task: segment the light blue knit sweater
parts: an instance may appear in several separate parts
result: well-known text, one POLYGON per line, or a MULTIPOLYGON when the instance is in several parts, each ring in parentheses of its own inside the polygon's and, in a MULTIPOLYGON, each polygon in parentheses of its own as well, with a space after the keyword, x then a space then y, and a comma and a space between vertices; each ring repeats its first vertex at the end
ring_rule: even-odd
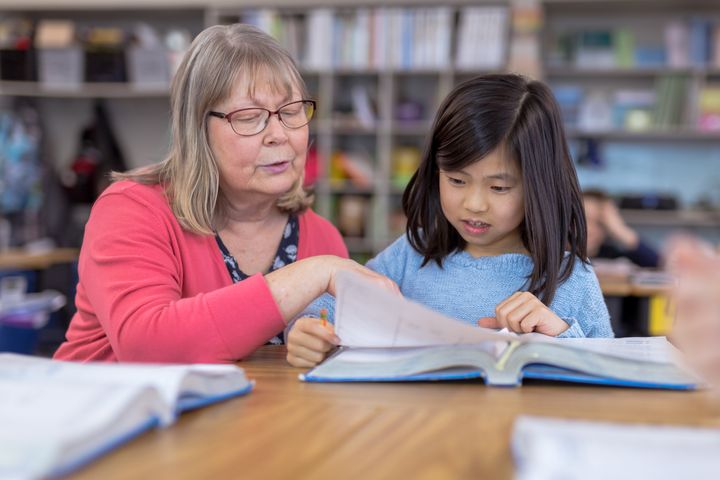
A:
MULTIPOLYGON (((480 317, 494 317, 496 305, 519 290, 526 290, 528 276, 532 272, 533 262, 529 256, 521 254, 505 254, 497 256, 475 258, 465 252, 451 254, 444 260, 442 269, 433 260, 421 268, 422 256, 410 246, 406 236, 403 236, 367 263, 367 267, 389 277, 397 283, 405 297, 423 304, 444 314, 474 325, 480 317)), ((557 315, 571 326, 558 337, 613 337, 608 313, 597 278, 592 268, 576 259, 571 276, 559 286, 550 307, 557 315)), ((330 321, 334 319, 334 298, 326 293, 309 305, 301 315, 319 317, 320 308, 328 308, 330 321)))

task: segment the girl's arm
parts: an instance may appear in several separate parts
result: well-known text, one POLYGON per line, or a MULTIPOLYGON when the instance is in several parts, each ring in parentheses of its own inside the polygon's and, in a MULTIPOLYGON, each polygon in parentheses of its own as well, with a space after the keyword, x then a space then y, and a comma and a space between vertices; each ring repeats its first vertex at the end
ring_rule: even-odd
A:
POLYGON ((561 318, 571 326, 558 337, 565 338, 600 337, 611 338, 615 336, 611 326, 609 313, 596 275, 591 266, 576 260, 573 272, 566 282, 561 285, 551 307, 559 313, 561 318))

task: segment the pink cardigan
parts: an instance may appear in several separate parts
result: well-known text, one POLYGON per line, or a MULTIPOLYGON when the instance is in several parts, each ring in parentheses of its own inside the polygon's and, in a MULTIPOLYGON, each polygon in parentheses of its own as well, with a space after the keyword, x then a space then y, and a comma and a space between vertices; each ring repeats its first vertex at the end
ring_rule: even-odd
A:
MULTIPOLYGON (((83 361, 192 362, 233 362, 248 355, 286 327, 263 276, 259 274, 233 285, 214 236, 193 234, 183 230, 173 214, 160 186, 149 186, 127 181, 112 184, 95 203, 86 227, 79 263, 79 281, 76 298, 77 313, 73 317, 64 342, 55 354, 55 359, 83 361)), ((308 209, 299 216, 298 259, 325 254, 347 257, 348 253, 338 230, 329 222, 308 209)))

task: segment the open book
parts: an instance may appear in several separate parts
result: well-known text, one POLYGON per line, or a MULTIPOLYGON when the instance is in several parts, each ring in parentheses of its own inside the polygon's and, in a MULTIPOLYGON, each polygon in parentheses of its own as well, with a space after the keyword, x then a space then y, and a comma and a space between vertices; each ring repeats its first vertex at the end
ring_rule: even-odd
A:
POLYGON ((301 380, 318 382, 443 380, 482 378, 488 385, 518 386, 524 378, 652 388, 693 389, 699 380, 676 361, 677 353, 664 337, 608 339, 559 339, 535 333, 520 335, 471 326, 380 288, 355 274, 343 273, 337 280, 336 332, 343 345, 318 366, 301 376, 301 380))
POLYGON ((151 365, 129 364, 81 364, 13 354, 0 354, 0 478, 42 478, 66 474, 152 427, 170 425, 179 413, 251 391, 253 384, 246 377, 243 370, 233 365, 151 365))

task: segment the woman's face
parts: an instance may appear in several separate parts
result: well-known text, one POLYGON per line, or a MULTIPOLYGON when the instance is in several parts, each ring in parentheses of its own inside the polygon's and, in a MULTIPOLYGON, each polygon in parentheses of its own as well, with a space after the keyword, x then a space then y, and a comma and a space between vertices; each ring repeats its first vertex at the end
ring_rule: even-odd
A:
MULTIPOLYGON (((271 115, 264 130, 252 136, 242 136, 235 133, 226 119, 209 116, 208 123, 209 142, 217 163, 220 176, 220 188, 223 195, 231 201, 240 201, 249 202, 266 199, 273 201, 290 191, 302 175, 305 165, 308 142, 309 129, 308 125, 295 129, 286 128, 279 120, 277 115, 271 115)), ((243 108, 260 107, 275 111, 289 102, 301 100, 300 92, 295 88, 290 96, 260 87, 255 89, 254 96, 250 98, 246 83, 238 82, 231 96, 212 108, 216 112, 228 113, 243 108)))

